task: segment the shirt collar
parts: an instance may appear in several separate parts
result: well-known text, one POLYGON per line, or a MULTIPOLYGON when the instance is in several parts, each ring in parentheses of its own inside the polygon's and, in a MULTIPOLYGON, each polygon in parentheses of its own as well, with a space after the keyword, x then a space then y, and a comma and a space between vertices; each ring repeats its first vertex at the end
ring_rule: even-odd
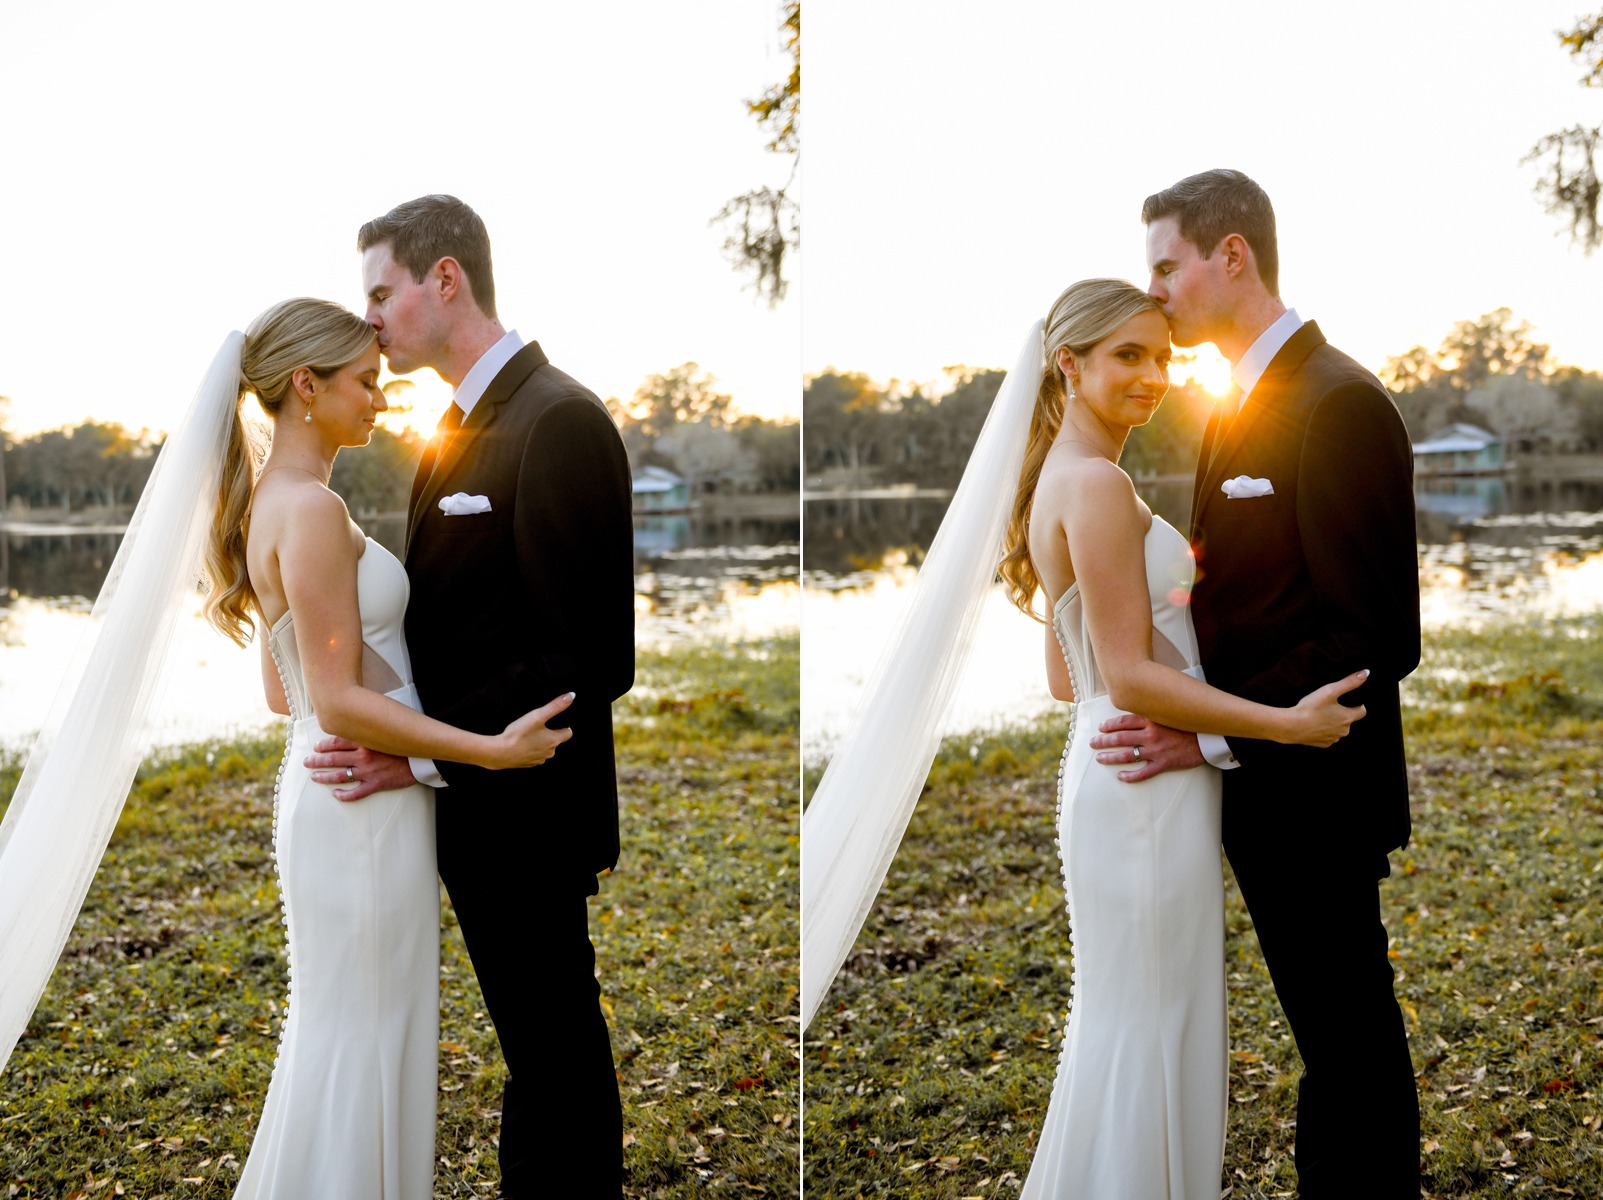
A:
POLYGON ((525 344, 515 329, 507 332, 478 359, 466 374, 453 394, 453 401, 462 410, 465 419, 498 373, 525 344))
POLYGON ((1232 379, 1242 393, 1242 402, 1249 396, 1276 355, 1304 322, 1293 308, 1289 308, 1260 335, 1232 369, 1232 379))

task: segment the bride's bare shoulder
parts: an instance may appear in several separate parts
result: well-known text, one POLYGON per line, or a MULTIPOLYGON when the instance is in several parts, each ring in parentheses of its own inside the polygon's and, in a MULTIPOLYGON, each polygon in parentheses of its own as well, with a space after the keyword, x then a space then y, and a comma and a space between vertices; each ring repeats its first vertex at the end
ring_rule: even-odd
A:
POLYGON ((1052 448, 1043 463, 1036 491, 1036 504, 1049 509, 1072 508, 1104 510, 1109 506, 1136 505, 1140 503, 1130 478, 1117 464, 1098 454, 1078 451, 1071 444, 1052 448))
POLYGON ((359 535, 342 498, 314 477, 299 472, 278 471, 264 473, 253 494, 250 521, 250 557, 263 553, 274 557, 294 546, 310 546, 324 552, 345 542, 359 555, 359 535))

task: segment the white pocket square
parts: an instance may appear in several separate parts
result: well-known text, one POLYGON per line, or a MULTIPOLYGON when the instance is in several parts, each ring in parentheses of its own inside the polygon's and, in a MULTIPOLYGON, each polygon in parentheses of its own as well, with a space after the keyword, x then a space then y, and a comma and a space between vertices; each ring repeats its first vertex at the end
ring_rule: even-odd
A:
POLYGON ((488 497, 481 495, 470 495, 460 492, 440 499, 439 506, 444 515, 450 516, 475 514, 491 511, 491 505, 488 497))
POLYGON ((1274 489, 1270 480, 1263 478, 1253 478, 1243 475, 1222 482, 1221 489, 1228 498, 1252 498, 1273 495, 1274 489))

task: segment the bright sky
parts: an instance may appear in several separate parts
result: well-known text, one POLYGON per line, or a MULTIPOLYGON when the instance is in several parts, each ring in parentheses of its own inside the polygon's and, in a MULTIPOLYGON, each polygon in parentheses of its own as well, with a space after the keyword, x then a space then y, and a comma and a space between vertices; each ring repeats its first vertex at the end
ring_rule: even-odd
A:
MULTIPOLYGON (((0 291, 0 394, 12 397, 10 427, 19 433, 95 418, 165 429, 180 416, 223 336, 281 298, 308 293, 363 307, 355 232, 363 222, 416 195, 445 190, 473 204, 491 230, 500 316, 601 396, 630 396, 645 377, 692 359, 717 377, 741 409, 770 417, 799 411, 798 291, 776 311, 756 302, 721 256, 722 235, 707 223, 729 197, 787 175, 743 104, 787 73, 776 0, 697 0, 692 6, 625 0, 533 5, 462 0, 449 4, 83 2, 70 4, 14 3, 0 7, 0 116, 6 167, 0 193, 9 285, 0 291)), ((450 394, 431 372, 417 374, 417 417, 430 426, 450 394)))
POLYGON ((1264 0, 972 4, 968 0, 814 0, 809 9, 804 371, 860 369, 876 379, 934 380, 944 365, 1007 366, 1029 325, 1070 281, 1108 273, 1145 283, 1143 198, 1195 171, 1226 165, 1245 170, 1267 189, 1278 213, 1284 298, 1340 347, 1373 368, 1418 343, 1434 349, 1454 322, 1505 306, 1533 324, 1561 361, 1603 370, 1603 254, 1586 259, 1532 197, 1535 172, 1518 161, 1539 137, 1570 125, 1603 121, 1603 92, 1579 87, 1579 69, 1554 36, 1596 0, 1359 1, 1311 12, 1264 0))

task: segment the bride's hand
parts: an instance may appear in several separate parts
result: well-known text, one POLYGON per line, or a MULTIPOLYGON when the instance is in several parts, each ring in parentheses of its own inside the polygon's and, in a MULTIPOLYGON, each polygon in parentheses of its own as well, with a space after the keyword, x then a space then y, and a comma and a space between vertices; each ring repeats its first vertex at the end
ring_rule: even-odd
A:
POLYGON ((1308 694, 1290 711, 1293 715, 1293 730, 1288 742, 1326 748, 1347 735, 1352 724, 1366 715, 1366 708, 1362 705, 1347 707, 1339 703, 1339 698, 1363 684, 1371 673, 1366 669, 1352 674, 1342 680, 1328 684, 1308 694))
POLYGON ((569 692, 513 721, 496 739, 496 761, 485 764, 493 769, 529 767, 543 763, 552 757, 558 746, 572 736, 571 728, 547 729, 546 722, 568 708, 575 698, 575 693, 569 692))

